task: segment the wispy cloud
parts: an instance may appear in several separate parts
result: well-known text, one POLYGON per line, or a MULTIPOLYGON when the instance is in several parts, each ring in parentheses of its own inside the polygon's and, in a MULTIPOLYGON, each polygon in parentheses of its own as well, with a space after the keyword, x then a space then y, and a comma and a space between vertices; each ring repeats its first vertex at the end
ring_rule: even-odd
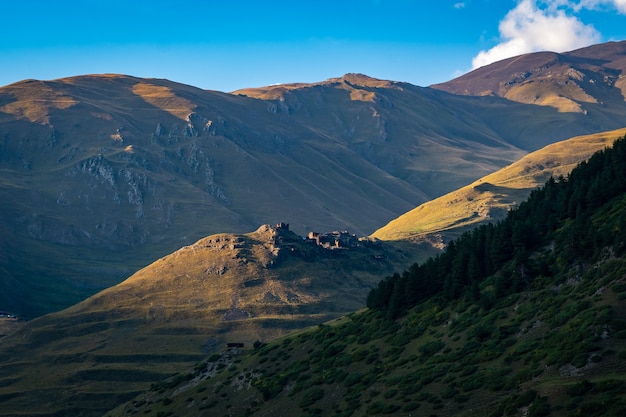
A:
POLYGON ((459 2, 455 3, 453 7, 457 9, 460 9, 465 7, 465 3, 463 2, 459 2))
POLYGON ((626 0, 520 0, 515 8, 509 11, 499 25, 500 43, 490 49, 481 51, 472 59, 472 65, 474 69, 502 59, 527 53, 545 50, 559 52, 576 49, 601 41, 601 34, 591 25, 586 24, 575 14, 583 9, 596 10, 610 10, 626 14, 626 0))
POLYGON ((626 14, 626 0, 616 0, 613 2, 616 7, 621 13, 626 14))
POLYGON ((546 3, 555 3, 559 6, 564 7, 568 7, 575 11, 579 11, 582 9, 598 10, 603 9, 607 9, 615 8, 619 13, 626 14, 626 0, 580 0, 576 1, 564 0, 553 0, 546 3))

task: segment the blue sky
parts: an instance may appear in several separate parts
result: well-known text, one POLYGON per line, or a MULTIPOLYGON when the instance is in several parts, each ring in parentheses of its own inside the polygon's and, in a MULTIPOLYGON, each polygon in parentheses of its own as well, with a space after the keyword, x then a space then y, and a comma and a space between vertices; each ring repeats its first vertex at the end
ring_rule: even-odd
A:
POLYGON ((352 72, 424 86, 449 80, 476 67, 507 57, 541 50, 566 51, 601 42, 626 39, 626 0, 429 0, 341 0, 293 1, 99 0, 2 1, 0 9, 0 86, 30 78, 47 80, 76 75, 100 73, 118 73, 144 77, 165 78, 207 89, 226 91, 278 83, 319 81, 352 72))

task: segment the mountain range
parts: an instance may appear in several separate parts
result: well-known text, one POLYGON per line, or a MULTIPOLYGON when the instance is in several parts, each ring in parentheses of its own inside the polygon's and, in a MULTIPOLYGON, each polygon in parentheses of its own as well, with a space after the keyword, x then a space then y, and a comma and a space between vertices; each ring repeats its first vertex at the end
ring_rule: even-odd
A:
POLYGON ((13 330, 0 344, 0 353, 5 359, 0 366, 0 396, 9 415, 19 409, 35 413, 45 409, 49 415, 100 415, 119 403, 130 399, 152 384, 203 361, 209 355, 220 353, 228 343, 240 343, 248 347, 349 314, 362 308, 368 293, 384 277, 411 266, 416 259, 439 253, 444 243, 471 227, 501 218, 534 189, 542 177, 564 173, 588 157, 588 153, 609 146, 623 130, 575 138, 554 144, 526 156, 522 160, 477 181, 481 184, 495 184, 478 191, 469 186, 420 206, 375 233, 385 239, 358 237, 352 233, 337 232, 349 241, 339 248, 326 247, 294 233, 284 224, 262 226, 255 232, 243 235, 221 233, 206 237, 154 262, 123 281, 67 309, 32 320, 13 330), (412 232, 406 224, 425 222, 441 211, 449 213, 436 225, 447 224, 423 233, 412 232), (497 207, 503 215, 490 218, 464 214, 472 212, 471 204, 497 207), (407 229, 399 238, 390 231, 401 230, 403 223, 407 229), (441 245, 436 251, 433 236, 440 236, 441 245), (514 184, 519 187, 516 193, 504 192, 514 184))
POLYGON ((626 137, 619 138, 610 149, 600 151, 559 180, 551 178, 497 224, 483 224, 450 243, 441 255, 382 280, 368 295, 367 304, 369 308, 246 350, 226 350, 210 356, 187 371, 155 384, 136 398, 107 413, 107 417, 131 415, 232 415, 259 416, 279 413, 289 416, 315 415, 348 417, 373 415, 504 416, 622 416, 626 411, 625 379, 626 337, 624 316, 626 232, 625 224, 626 170, 626 137))
POLYGON ((542 54, 519 58, 529 74, 526 84, 543 74, 546 79, 576 87, 571 90, 545 89, 545 94, 579 103, 584 111, 525 104, 497 95, 482 96, 451 94, 442 89, 484 94, 492 74, 509 74, 511 61, 497 63, 431 89, 354 74, 313 84, 284 85, 226 93, 208 91, 164 80, 115 75, 90 75, 50 81, 28 80, 0 88, 0 192, 3 203, 0 214, 0 269, 3 278, 0 307, 29 318, 61 309, 116 283, 156 259, 208 235, 223 232, 248 233, 261 225, 288 222, 296 233, 345 229, 366 236, 395 218, 425 202, 455 190, 505 166, 546 145, 573 136, 620 128, 626 107, 621 94, 620 67, 623 63, 623 43, 610 43, 567 54, 550 54, 560 65, 552 65, 549 76, 535 68, 547 67, 542 54), (575 76, 574 72, 589 73, 591 67, 613 74, 599 79, 575 76), (580 91, 588 92, 583 101, 580 91))
POLYGON ((89 75, 50 81, 28 80, 0 88, 0 284, 0 310, 24 317, 40 317, 26 323, 12 321, 0 343, 0 395, 3 405, 0 415, 99 415, 134 396, 151 384, 193 365, 229 342, 260 345, 287 332, 347 314, 364 306, 367 292, 384 277, 439 252, 452 239, 479 223, 503 218, 549 176, 565 175, 575 166, 622 135, 626 104, 622 90, 626 43, 609 43, 563 54, 539 53, 496 63, 446 83, 427 88, 351 74, 313 84, 290 84, 225 93, 203 90, 169 81, 118 75, 89 75), (330 230, 352 242, 343 247, 320 246, 315 238, 330 230))

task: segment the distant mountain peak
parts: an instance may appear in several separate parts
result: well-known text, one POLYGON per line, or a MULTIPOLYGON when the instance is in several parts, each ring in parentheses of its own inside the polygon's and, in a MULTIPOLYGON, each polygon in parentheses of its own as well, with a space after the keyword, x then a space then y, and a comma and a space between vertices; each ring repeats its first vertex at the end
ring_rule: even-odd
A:
POLYGON ((329 82, 344 82, 348 83, 352 85, 364 87, 387 87, 392 86, 395 82, 386 80, 382 80, 359 73, 348 73, 338 78, 331 78, 326 81, 329 82))
MULTIPOLYGON (((347 73, 340 77, 336 77, 330 78, 324 81, 312 83, 297 83, 277 84, 263 87, 253 88, 245 88, 233 92, 233 94, 245 95, 250 97, 269 100, 284 99, 287 93, 293 91, 317 87, 332 87, 343 88, 348 90, 362 88, 392 88, 398 83, 394 81, 384 80, 379 79, 358 73, 347 73)), ((366 102, 372 100, 362 100, 366 102)))
POLYGON ((460 95, 481 96, 489 95, 502 97, 512 101, 556 108, 559 112, 578 113, 586 114, 593 104, 605 105, 623 103, 626 96, 626 80, 620 75, 626 72, 626 41, 595 45, 565 53, 545 52, 530 53, 510 58, 487 65, 448 82, 432 85, 433 88, 460 95))

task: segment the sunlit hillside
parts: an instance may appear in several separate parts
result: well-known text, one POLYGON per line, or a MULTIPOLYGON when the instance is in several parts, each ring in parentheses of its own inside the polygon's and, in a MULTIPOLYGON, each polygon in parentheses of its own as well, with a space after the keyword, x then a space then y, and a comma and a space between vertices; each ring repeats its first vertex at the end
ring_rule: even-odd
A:
POLYGON ((291 232, 286 225, 264 225, 254 232, 243 235, 215 234, 182 248, 142 269, 124 281, 68 309, 27 322, 18 331, 0 339, 0 379, 1 417, 23 413, 27 415, 98 416, 119 403, 180 370, 193 365, 209 354, 222 351, 226 343, 242 343, 249 348, 257 341, 268 341, 294 330, 314 325, 347 314, 364 306, 367 294, 383 276, 406 267, 415 260, 412 254, 393 245, 345 233, 338 236, 343 242, 339 248, 327 248, 291 232))
POLYGON ((243 351, 235 350, 213 355, 174 377, 151 386, 149 390, 108 413, 107 417, 134 415, 240 415, 329 416, 412 415, 514 417, 622 416, 626 411, 626 279, 626 228, 626 138, 620 139, 613 148, 595 155, 563 181, 549 180, 499 224, 482 226, 454 241, 443 254, 385 279, 368 295, 368 309, 243 351))
POLYGON ((626 129, 612 131, 578 137, 552 144, 530 154, 508 166, 455 191, 421 205, 396 219, 374 232, 371 236, 385 240, 396 240, 427 241, 441 246, 470 228, 482 223, 503 219, 507 212, 528 197, 531 191, 543 184, 551 176, 556 177, 565 176, 578 164, 587 159, 595 152, 611 145, 613 141, 626 133, 626 129))

